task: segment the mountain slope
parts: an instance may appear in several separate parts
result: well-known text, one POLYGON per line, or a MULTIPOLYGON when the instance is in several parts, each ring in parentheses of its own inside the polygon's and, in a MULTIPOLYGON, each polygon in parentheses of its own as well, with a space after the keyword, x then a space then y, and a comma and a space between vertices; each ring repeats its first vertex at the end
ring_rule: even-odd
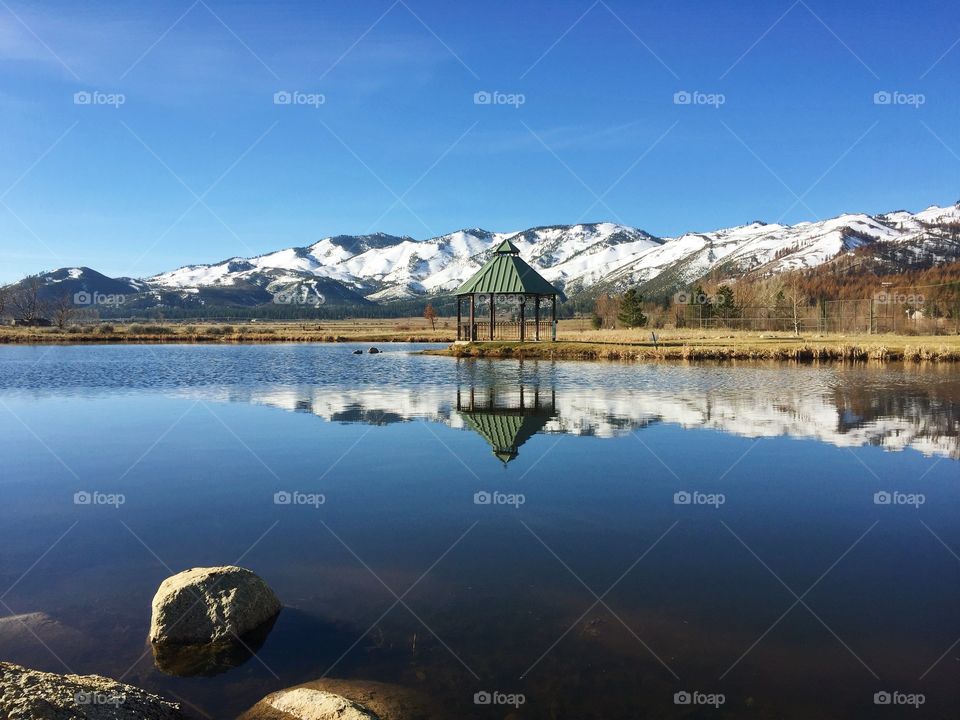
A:
POLYGON ((413 300, 448 294, 469 278, 489 259, 492 246, 509 237, 526 260, 570 297, 636 286, 649 295, 669 294, 706 276, 731 279, 820 267, 854 254, 869 259, 874 272, 896 272, 960 259, 960 205, 945 207, 932 206, 916 214, 902 210, 879 215, 846 214, 830 219, 793 225, 754 223, 706 232, 691 232, 675 238, 659 238, 639 229, 612 223, 543 226, 517 232, 491 232, 476 227, 425 240, 382 234, 326 237, 306 247, 288 248, 250 258, 234 257, 215 264, 186 266, 139 281, 123 278, 112 280, 87 268, 66 268, 44 276, 45 293, 82 290, 133 295, 131 307, 195 307, 225 305, 248 307, 271 303, 359 305, 413 300))

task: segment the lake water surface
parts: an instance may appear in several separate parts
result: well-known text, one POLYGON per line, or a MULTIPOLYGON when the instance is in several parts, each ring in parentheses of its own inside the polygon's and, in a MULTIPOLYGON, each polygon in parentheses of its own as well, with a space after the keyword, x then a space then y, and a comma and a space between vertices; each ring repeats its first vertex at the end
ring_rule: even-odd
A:
POLYGON ((958 717, 960 692, 960 369, 940 366, 642 365, 459 360, 412 354, 423 346, 387 345, 381 355, 353 355, 354 344, 326 345, 1 347, 0 355, 0 659, 54 672, 100 673, 180 699, 195 717, 232 718, 273 690, 324 676, 386 681, 420 689, 438 700, 450 718, 634 718, 699 717, 792 718, 958 717), (256 654, 186 677, 154 658, 147 641, 151 600, 163 578, 187 568, 228 564, 247 566, 266 580, 286 606, 256 654), (475 703, 475 693, 496 693, 524 700, 520 707, 475 703), (47 614, 28 631, 15 615, 47 614))

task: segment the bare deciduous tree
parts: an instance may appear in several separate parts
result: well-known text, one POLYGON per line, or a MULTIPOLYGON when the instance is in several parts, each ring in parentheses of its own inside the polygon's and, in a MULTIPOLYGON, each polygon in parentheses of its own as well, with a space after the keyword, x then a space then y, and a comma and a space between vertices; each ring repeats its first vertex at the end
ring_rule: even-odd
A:
POLYGON ((0 285, 0 318, 3 318, 6 312, 11 292, 11 285, 0 285))
POLYGON ((57 298, 52 305, 52 312, 55 323, 59 330, 64 330, 73 314, 74 310, 72 299, 68 294, 64 293, 57 298))
POLYGON ((437 312, 432 304, 428 303, 425 308, 423 314, 424 318, 430 321, 431 329, 436 330, 436 322, 437 312))
POLYGON ((25 279, 13 293, 12 298, 12 304, 17 320, 26 324, 36 324, 46 313, 46 304, 39 295, 42 285, 40 274, 25 279))
POLYGON ((597 297, 595 305, 595 315, 601 320, 601 324, 603 328, 611 329, 616 327, 617 317, 619 313, 620 309, 621 300, 620 296, 613 296, 606 294, 602 294, 597 297))

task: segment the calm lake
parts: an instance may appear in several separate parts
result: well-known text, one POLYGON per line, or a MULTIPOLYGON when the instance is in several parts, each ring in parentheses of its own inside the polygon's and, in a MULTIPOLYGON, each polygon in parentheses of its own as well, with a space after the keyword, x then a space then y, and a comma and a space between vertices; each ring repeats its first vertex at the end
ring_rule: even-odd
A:
POLYGON ((450 718, 794 718, 957 717, 960 695, 960 368, 931 366, 643 365, 458 360, 412 354, 424 346, 384 345, 382 355, 354 355, 355 344, 328 345, 0 347, 0 617, 0 659, 58 673, 102 673, 180 700, 195 717, 232 718, 273 690, 325 676, 385 681, 421 689, 439 701, 450 718), (187 568, 230 564, 251 568, 275 590, 285 607, 257 652, 186 677, 153 656, 147 639, 151 600, 163 578, 187 568))

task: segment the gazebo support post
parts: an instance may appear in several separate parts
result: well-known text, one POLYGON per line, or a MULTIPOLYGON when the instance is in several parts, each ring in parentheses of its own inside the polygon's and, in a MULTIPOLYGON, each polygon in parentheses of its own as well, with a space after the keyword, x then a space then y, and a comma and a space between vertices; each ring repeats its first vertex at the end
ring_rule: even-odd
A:
POLYGON ((556 341, 557 337, 557 296, 553 294, 552 299, 552 341, 556 341))
POLYGON ((519 311, 519 319, 520 323, 519 334, 519 338, 522 343, 525 339, 525 310, 526 296, 523 296, 521 300, 519 311))
POLYGON ((472 342, 476 340, 475 323, 475 297, 472 293, 469 297, 469 340, 472 342))
POLYGON ((535 299, 534 311, 535 319, 535 340, 538 341, 540 340, 540 330, 539 326, 540 318, 540 296, 536 294, 535 299))
POLYGON ((457 295, 457 341, 461 340, 462 329, 461 306, 461 297, 457 295))
POLYGON ((492 342, 495 338, 494 331, 495 333, 495 294, 490 292, 490 327, 489 338, 492 342))

